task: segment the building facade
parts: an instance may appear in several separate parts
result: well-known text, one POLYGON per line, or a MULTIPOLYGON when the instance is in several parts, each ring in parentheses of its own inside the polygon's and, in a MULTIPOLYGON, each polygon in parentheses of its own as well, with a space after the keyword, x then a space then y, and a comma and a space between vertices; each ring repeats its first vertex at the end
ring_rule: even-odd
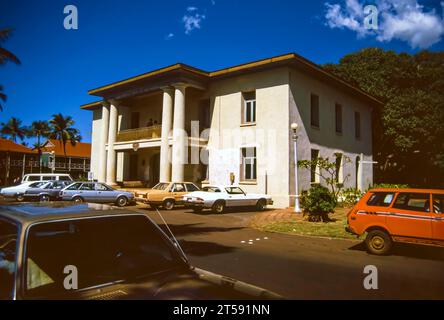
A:
MULTIPOLYGON (((317 157, 328 158, 337 163, 337 180, 346 187, 365 189, 372 184, 372 110, 381 104, 374 98, 328 73, 313 63, 295 54, 289 54, 212 72, 208 72, 182 64, 178 64, 89 91, 103 100, 80 107, 93 112, 91 169, 95 179, 112 184, 128 182, 139 182, 151 187, 160 181, 190 181, 202 184, 239 184, 248 192, 272 194, 277 207, 288 207, 294 200, 295 162, 291 124, 298 123, 298 160, 309 160, 317 157)), ((298 169, 301 190, 309 188, 312 183, 322 183, 317 167, 310 170, 298 169)))

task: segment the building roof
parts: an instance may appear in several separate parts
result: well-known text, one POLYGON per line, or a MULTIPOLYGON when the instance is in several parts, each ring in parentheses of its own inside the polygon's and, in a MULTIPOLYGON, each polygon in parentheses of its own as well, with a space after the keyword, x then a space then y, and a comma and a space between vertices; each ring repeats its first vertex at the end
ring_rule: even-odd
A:
POLYGON ((35 151, 30 148, 27 147, 20 144, 18 144, 10 140, 6 139, 0 139, 0 152, 6 152, 25 153, 36 153, 35 151))
MULTIPOLYGON (((67 140, 66 147, 66 155, 69 157, 74 157, 91 158, 91 143, 85 143, 77 142, 74 146, 67 140)), ((43 144, 42 152, 50 152, 54 151, 56 156, 65 156, 62 143, 58 140, 54 139, 49 139, 43 144)))
MULTIPOLYGON (((376 105, 382 105, 382 103, 374 97, 359 88, 352 85, 327 71, 322 67, 295 53, 291 53, 270 58, 264 59, 210 72, 205 71, 182 63, 178 63, 164 68, 159 69, 97 88, 89 91, 89 94, 101 97, 105 97, 108 92, 121 88, 141 84, 146 81, 179 72, 185 73, 209 81, 226 77, 234 76, 245 73, 284 66, 292 66, 311 74, 323 81, 328 82, 376 105)), ((82 105, 81 108, 89 110, 94 109, 101 105, 101 101, 82 105)))

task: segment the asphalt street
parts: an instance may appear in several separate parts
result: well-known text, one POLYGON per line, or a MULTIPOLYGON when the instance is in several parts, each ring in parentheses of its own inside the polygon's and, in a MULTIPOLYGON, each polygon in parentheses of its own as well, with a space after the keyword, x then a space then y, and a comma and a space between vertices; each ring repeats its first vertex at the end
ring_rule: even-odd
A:
MULTIPOLYGON (((223 215, 205 214, 194 214, 191 210, 179 209, 172 211, 160 211, 180 242, 193 265, 274 291, 289 299, 444 299, 444 249, 430 247, 406 245, 397 245, 390 256, 373 256, 368 254, 360 241, 324 239, 262 232, 248 227, 248 221, 254 212, 231 212, 223 215), (378 271, 378 290, 366 290, 363 284, 365 276, 364 268, 369 265, 376 266, 378 271)), ((148 213, 159 225, 164 226, 156 211, 139 208, 134 210, 141 210, 148 213)))

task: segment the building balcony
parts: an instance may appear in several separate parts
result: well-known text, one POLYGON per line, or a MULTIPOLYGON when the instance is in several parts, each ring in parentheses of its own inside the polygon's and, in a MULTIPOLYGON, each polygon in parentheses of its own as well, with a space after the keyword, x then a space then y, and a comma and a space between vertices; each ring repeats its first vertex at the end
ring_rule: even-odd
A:
POLYGON ((134 141, 147 140, 160 139, 161 137, 161 132, 162 128, 161 124, 156 126, 148 127, 126 130, 121 130, 117 135, 117 142, 123 142, 134 141))

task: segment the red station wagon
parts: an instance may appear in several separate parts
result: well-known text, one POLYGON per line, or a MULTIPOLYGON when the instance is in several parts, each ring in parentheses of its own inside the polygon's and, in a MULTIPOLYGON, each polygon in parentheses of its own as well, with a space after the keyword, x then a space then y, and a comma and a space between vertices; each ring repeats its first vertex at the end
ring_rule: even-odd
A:
POLYGON ((374 189, 366 193, 363 197, 348 214, 348 224, 347 231, 360 236, 367 232, 367 236, 365 242, 369 252, 373 254, 382 255, 387 254, 391 249, 393 242, 402 242, 440 246, 444 246, 444 190, 402 189, 374 189))

